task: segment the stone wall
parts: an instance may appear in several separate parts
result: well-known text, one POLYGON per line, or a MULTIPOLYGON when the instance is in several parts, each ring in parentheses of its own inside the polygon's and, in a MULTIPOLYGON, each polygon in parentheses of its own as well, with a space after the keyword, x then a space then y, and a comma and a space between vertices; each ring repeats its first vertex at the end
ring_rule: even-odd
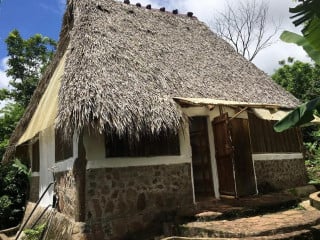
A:
POLYGON ((29 197, 29 201, 33 202, 37 202, 37 201, 39 198, 39 180, 40 180, 39 176, 32 176, 30 179, 30 188, 29 197))
POLYGON ((58 207, 57 207, 60 212, 73 219, 75 218, 76 210, 76 205, 77 201, 76 196, 76 186, 75 179, 73 175, 72 171, 67 171, 65 172, 60 172, 56 174, 56 185, 55 187, 58 193, 59 200, 58 205, 58 207))
POLYGON ((286 189, 294 187, 306 185, 307 183, 307 175, 305 165, 303 159, 292 159, 290 160, 267 160, 263 161, 259 160, 254 162, 257 181, 259 193, 264 193, 286 189))
POLYGON ((112 168, 96 169, 91 169, 87 170, 86 181, 86 221, 89 239, 118 239, 118 237, 124 238, 140 231, 148 227, 148 229, 155 227, 154 231, 158 230, 162 227, 161 222, 166 221, 166 218, 173 214, 180 207, 193 204, 192 197, 192 187, 190 169, 190 164, 176 164, 172 165, 145 166, 135 167, 112 168))

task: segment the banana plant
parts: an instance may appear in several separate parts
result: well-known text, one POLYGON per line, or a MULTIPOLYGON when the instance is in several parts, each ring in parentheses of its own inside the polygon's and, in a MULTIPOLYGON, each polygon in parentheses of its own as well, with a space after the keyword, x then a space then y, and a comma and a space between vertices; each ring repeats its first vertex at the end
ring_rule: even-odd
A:
MULTIPOLYGON (((302 46, 309 56, 318 64, 320 64, 320 0, 299 0, 300 4, 299 4, 294 8, 290 8, 289 11, 294 14, 291 18, 297 19, 292 22, 297 26, 304 24, 302 31, 302 35, 287 31, 283 32, 280 38, 284 41, 290 43, 294 43, 300 46, 302 46)), ((292 127, 301 126, 309 123, 314 119, 314 115, 320 113, 320 96, 310 101, 299 106, 288 114, 288 115, 279 121, 274 125, 274 131, 281 132, 292 127)))
POLYGON ((304 0, 294 8, 290 8, 289 11, 294 14, 291 18, 295 19, 293 22, 295 26, 304 25, 302 31, 302 35, 297 34, 292 32, 286 31, 283 32, 280 37, 283 41, 290 43, 294 43, 298 45, 303 47, 303 48, 307 53, 316 63, 320 64, 320 0, 304 0))

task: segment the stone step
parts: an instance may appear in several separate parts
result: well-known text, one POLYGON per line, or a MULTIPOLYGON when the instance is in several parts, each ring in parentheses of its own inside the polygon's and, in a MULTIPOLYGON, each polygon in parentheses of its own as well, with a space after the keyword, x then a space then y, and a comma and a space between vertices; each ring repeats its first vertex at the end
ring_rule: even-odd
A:
POLYGON ((240 238, 232 238, 202 237, 176 237, 178 236, 172 237, 163 238, 160 240, 315 240, 320 239, 316 236, 314 236, 314 234, 312 230, 299 230, 301 231, 297 231, 286 233, 278 234, 266 236, 246 237, 240 238))
POLYGON ((276 193, 272 194, 256 197, 252 197, 236 199, 223 199, 219 200, 213 199, 205 201, 199 202, 194 206, 187 208, 183 208, 178 212, 178 216, 187 221, 194 219, 196 221, 203 221, 203 222, 215 220, 235 219, 245 217, 260 215, 268 213, 272 213, 287 209, 296 207, 299 203, 299 199, 294 196, 282 193, 276 193))
POLYGON ((225 220, 202 222, 191 222, 180 226, 180 235, 187 237, 200 237, 235 238, 256 237, 283 234, 297 231, 310 230, 313 226, 316 232, 316 225, 320 223, 320 211, 290 210, 280 212, 259 216, 230 220, 225 220))
POLYGON ((298 201, 295 199, 290 199, 285 201, 274 203, 269 203, 264 205, 256 206, 252 206, 234 207, 227 210, 223 212, 215 212, 209 211, 201 212, 195 215, 195 218, 199 221, 225 220, 236 219, 238 218, 249 217, 282 211, 288 209, 298 206, 298 201))

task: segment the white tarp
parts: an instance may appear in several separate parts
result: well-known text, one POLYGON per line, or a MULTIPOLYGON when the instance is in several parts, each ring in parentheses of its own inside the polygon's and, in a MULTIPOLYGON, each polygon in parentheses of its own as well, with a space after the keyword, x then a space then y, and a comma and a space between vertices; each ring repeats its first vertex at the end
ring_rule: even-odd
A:
POLYGON ((57 114, 58 106, 58 96, 61 83, 61 79, 63 75, 66 57, 66 53, 65 53, 57 67, 54 72, 51 78, 47 88, 42 96, 37 108, 30 121, 26 130, 19 140, 17 146, 33 138, 36 134, 53 125, 54 125, 57 114))

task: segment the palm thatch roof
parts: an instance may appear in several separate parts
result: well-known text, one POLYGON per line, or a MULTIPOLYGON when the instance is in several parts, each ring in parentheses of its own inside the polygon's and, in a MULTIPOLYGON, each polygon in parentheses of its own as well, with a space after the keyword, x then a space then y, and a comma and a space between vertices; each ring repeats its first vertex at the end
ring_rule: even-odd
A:
MULTIPOLYGON (((151 133, 169 130, 176 130, 179 126, 182 114, 172 97, 182 97, 209 98, 266 104, 277 104, 281 106, 295 107, 299 101, 275 83, 263 72, 254 65, 235 52, 233 48, 209 29, 206 25, 195 18, 184 15, 170 13, 109 0, 69 0, 64 22, 62 38, 67 40, 70 52, 67 57, 65 69, 59 96, 59 106, 57 120, 57 127, 65 129, 66 133, 78 131, 87 126, 91 126, 100 131, 109 129, 119 134, 132 134, 136 135, 143 132, 151 133)), ((27 123, 33 108, 29 107, 25 119, 21 121, 27 123)), ((20 129, 15 131, 16 139, 22 134, 20 129)), ((60 46, 57 59, 65 49, 60 46)), ((32 106, 37 103, 39 97, 30 102, 32 106)), ((39 93, 43 92, 44 87, 40 86, 39 93)))

